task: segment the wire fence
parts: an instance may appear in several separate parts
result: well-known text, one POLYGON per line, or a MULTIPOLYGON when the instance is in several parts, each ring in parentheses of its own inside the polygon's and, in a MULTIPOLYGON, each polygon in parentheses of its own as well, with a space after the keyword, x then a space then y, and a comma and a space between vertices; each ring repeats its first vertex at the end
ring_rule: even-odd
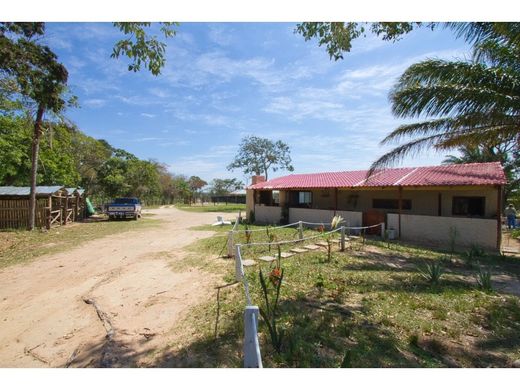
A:
MULTIPOLYGON (((243 283, 246 302, 246 307, 244 311, 244 342, 243 346, 244 358, 244 367, 249 368, 263 368, 262 359, 258 334, 259 307, 252 304, 248 281, 244 271, 244 266, 242 256, 242 249, 247 247, 270 246, 275 246, 295 244, 319 238, 323 238, 341 232, 340 245, 341 250, 345 250, 346 234, 347 230, 357 230, 361 231, 377 227, 381 227, 381 234, 384 238, 385 224, 383 223, 367 226, 355 227, 339 226, 332 230, 309 236, 301 236, 297 239, 266 242, 233 243, 233 239, 236 225, 236 222, 234 228, 229 232, 228 239, 228 248, 230 244, 231 256, 235 256, 235 280, 243 283)), ((303 224, 314 225, 324 225, 326 224, 299 221, 299 222, 278 227, 279 228, 285 228, 298 225, 300 230, 303 224)), ((266 231, 263 229, 255 229, 255 231, 266 231)))

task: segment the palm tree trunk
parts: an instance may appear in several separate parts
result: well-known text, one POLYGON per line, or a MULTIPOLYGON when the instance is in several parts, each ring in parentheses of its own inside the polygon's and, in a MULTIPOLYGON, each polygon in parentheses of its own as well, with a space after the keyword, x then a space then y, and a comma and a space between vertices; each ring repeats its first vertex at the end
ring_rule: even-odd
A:
POLYGON ((39 104, 35 120, 34 129, 32 147, 32 164, 31 168, 30 189, 29 216, 28 226, 28 230, 33 230, 35 226, 36 212, 36 185, 38 165, 39 153, 40 141, 42 133, 42 124, 45 108, 39 104))

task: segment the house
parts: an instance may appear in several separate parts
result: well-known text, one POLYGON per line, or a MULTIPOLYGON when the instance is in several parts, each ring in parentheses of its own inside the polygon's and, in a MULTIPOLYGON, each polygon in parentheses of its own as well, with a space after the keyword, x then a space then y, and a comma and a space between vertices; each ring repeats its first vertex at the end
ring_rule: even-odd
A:
MULTIPOLYGON (((399 239, 446 246, 455 236, 456 244, 464 246, 475 244, 487 249, 500 249, 501 227, 502 194, 506 179, 502 166, 497 162, 421 167, 397 168, 377 171, 368 179, 366 170, 304 174, 294 174, 265 181, 263 176, 254 176, 252 185, 247 188, 246 206, 248 218, 253 211, 256 222, 268 224, 283 222, 293 223, 301 220, 311 222, 330 222, 334 215, 341 215, 351 227, 369 226, 384 222, 387 229, 394 229, 399 239)), ((379 233, 373 229, 370 233, 379 233)))

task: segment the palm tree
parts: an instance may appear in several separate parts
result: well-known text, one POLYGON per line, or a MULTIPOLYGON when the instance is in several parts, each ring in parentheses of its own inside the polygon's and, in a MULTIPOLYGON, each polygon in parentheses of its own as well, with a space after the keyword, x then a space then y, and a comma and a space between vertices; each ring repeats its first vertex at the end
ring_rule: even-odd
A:
POLYGON ((449 155, 443 160, 443 164, 461 164, 483 162, 493 162, 497 161, 501 163, 504 168, 508 183, 504 188, 504 201, 508 199, 510 195, 519 189, 520 179, 520 155, 517 154, 518 146, 516 140, 510 140, 512 141, 494 145, 492 144, 483 144, 475 146, 464 146, 457 148, 461 156, 449 155))
POLYGON ((390 94, 393 114, 402 118, 414 118, 425 117, 424 121, 400 126, 386 137, 381 143, 407 141, 381 157, 372 164, 369 175, 377 169, 386 167, 410 154, 416 154, 427 148, 446 150, 459 147, 475 148, 483 144, 494 145, 514 141, 515 152, 518 152, 520 140, 520 23, 463 23, 450 26, 475 45, 472 61, 448 61, 436 59, 429 59, 410 66, 399 79, 390 94))

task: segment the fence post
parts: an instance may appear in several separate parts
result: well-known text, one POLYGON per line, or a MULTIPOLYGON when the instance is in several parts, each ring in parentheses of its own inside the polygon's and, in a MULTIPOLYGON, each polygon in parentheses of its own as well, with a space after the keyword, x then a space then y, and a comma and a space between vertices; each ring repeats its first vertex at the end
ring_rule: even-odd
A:
POLYGON ((240 249, 240 245, 238 244, 236 245, 235 246, 235 280, 238 281, 242 281, 244 276, 244 272, 242 262, 240 249))
POLYGON ((299 239, 302 240, 303 238, 303 222, 301 221, 299 221, 299 239))
POLYGON ((233 253, 234 241, 233 243, 234 237, 234 233, 232 230, 228 232, 227 249, 227 257, 229 258, 233 257, 233 253))
POLYGON ((262 364, 259 346, 257 329, 258 325, 259 310, 258 306, 246 306, 244 313, 244 343, 243 347, 244 357, 244 368, 262 368, 262 364))
POLYGON ((342 252, 345 251, 345 226, 341 226, 341 241, 340 245, 341 245, 340 249, 342 252))
POLYGON ((383 221, 381 224, 381 238, 384 239, 385 239, 385 224, 383 221))

